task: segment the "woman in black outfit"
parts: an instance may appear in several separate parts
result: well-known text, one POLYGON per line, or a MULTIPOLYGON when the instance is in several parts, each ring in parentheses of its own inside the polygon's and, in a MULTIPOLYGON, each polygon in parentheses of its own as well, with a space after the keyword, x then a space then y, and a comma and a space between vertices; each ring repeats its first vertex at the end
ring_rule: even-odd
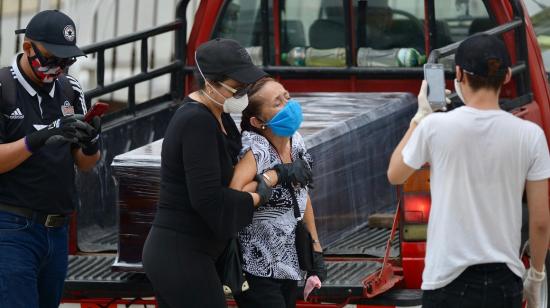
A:
POLYGON ((228 188, 241 146, 241 136, 228 112, 241 112, 248 104, 246 93, 247 87, 265 75, 263 71, 254 66, 246 50, 233 40, 215 39, 205 43, 196 50, 195 59, 202 78, 199 91, 194 92, 184 99, 184 105, 176 111, 168 126, 163 143, 162 151, 160 200, 157 213, 143 251, 143 263, 145 271, 153 286, 161 307, 204 307, 213 308, 226 306, 221 284, 214 264, 231 238, 243 227, 250 224, 255 207, 268 201, 271 191, 259 189, 254 193, 238 191, 228 188))

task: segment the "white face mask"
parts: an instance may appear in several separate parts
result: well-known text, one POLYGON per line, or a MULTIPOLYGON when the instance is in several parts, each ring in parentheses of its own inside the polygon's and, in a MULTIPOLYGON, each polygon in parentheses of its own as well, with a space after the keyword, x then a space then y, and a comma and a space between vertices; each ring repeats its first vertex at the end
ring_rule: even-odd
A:
POLYGON ((454 82, 455 90, 458 96, 462 101, 465 105, 466 103, 466 102, 464 98, 463 94, 461 90, 461 86, 457 79, 455 77, 454 82))
POLYGON ((224 103, 223 108, 224 112, 229 113, 241 113, 245 110, 249 103, 248 97, 245 93, 245 95, 237 99, 238 98, 231 97, 226 99, 224 103))
MULTIPOLYGON (((246 94, 239 98, 230 97, 225 99, 223 104, 215 100, 211 97, 205 92, 203 91, 206 97, 207 97, 212 101, 221 106, 223 106, 223 111, 226 113, 241 113, 247 107, 249 102, 247 94, 246 94)), ((205 79, 205 83, 211 86, 213 90, 221 96, 224 97, 224 96, 205 79)))
MULTIPOLYGON (((226 98, 222 104, 211 97, 204 91, 201 92, 213 102, 223 107, 223 111, 226 113, 241 113, 247 107, 249 102, 247 93, 239 98, 232 97, 226 98)), ((206 84, 210 86, 219 96, 225 97, 214 87, 207 81, 201 70, 196 57, 196 51, 195 54, 195 61, 200 74, 204 80, 206 84)))

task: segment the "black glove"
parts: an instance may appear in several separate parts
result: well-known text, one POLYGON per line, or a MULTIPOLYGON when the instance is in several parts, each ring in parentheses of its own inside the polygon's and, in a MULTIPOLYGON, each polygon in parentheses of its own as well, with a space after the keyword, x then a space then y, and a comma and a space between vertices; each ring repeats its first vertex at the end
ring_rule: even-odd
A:
POLYGON ((77 127, 76 125, 78 142, 81 145, 82 151, 85 155, 94 155, 98 150, 98 143, 99 135, 101 131, 101 120, 99 116, 95 116, 90 123, 83 121, 84 116, 80 115, 76 116, 78 123, 77 127))
POLYGON ((317 275, 321 281, 322 283, 327 277, 327 270, 326 265, 324 261, 323 253, 314 251, 313 254, 313 269, 307 273, 307 277, 317 275))
POLYGON ((256 192, 260 197, 260 200, 257 206, 260 206, 266 204, 269 200, 271 196, 272 192, 272 188, 266 183, 262 175, 259 174, 255 176, 254 180, 258 183, 257 187, 256 192))
POLYGON ((26 144, 29 150, 34 153, 46 144, 50 144, 64 142, 77 143, 78 141, 76 128, 79 124, 77 119, 73 114, 68 116, 65 116, 54 121, 49 125, 47 127, 27 135, 25 139, 26 144))
POLYGON ((303 158, 300 158, 291 163, 287 163, 275 165, 273 168, 277 173, 278 180, 277 184, 281 184, 286 187, 290 187, 292 185, 300 185, 304 187, 311 184, 313 182, 312 173, 311 169, 308 164, 303 158))

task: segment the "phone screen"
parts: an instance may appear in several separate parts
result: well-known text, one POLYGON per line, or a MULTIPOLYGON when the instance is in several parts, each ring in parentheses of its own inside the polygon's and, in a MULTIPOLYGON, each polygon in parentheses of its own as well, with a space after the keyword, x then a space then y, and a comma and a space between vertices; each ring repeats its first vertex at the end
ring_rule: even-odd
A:
POLYGON ((433 64, 429 63, 424 65, 424 77, 428 84, 428 100, 433 110, 437 110, 442 108, 446 106, 445 85, 444 68, 442 64, 433 64))

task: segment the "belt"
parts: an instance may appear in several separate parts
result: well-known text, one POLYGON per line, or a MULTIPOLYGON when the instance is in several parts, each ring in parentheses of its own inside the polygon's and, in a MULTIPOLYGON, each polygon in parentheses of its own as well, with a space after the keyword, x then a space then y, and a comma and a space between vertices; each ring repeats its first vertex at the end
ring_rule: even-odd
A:
POLYGON ((47 227, 61 227, 66 225, 70 221, 70 216, 57 214, 46 214, 35 211, 25 208, 8 205, 4 204, 0 204, 0 211, 6 212, 27 218, 32 220, 36 223, 43 225, 47 227))

